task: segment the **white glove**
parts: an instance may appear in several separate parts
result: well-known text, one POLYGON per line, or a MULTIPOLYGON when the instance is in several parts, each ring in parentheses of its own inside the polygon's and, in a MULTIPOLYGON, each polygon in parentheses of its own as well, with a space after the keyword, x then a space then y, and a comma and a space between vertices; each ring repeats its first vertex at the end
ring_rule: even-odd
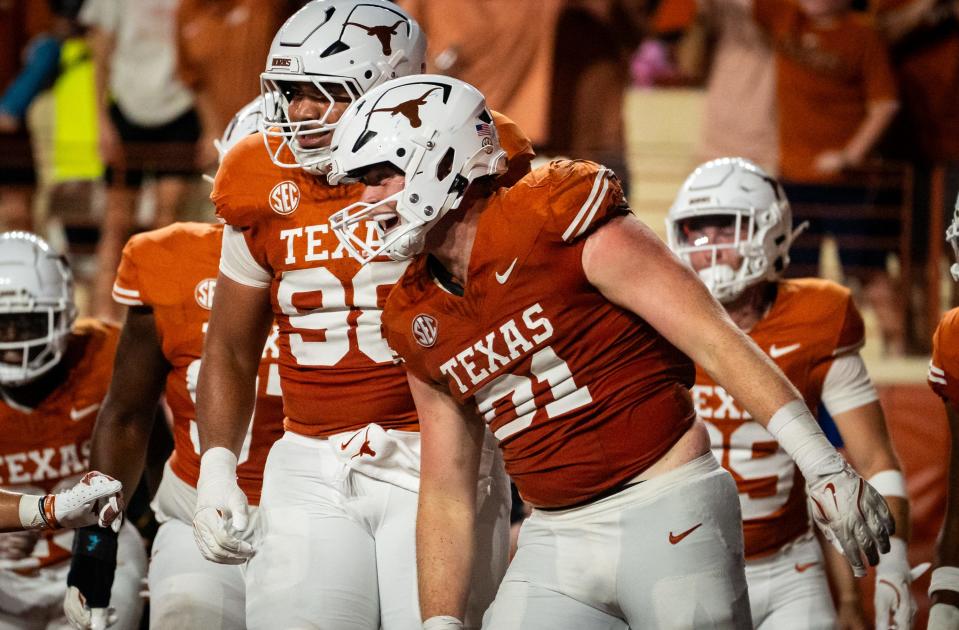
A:
POLYGON ((895 530, 895 524, 883 497, 852 469, 842 456, 835 452, 826 460, 818 462, 814 469, 819 474, 811 477, 807 471, 802 471, 807 480, 807 493, 810 513, 827 540, 842 553, 850 564, 856 577, 866 576, 866 569, 860 554, 864 554, 872 565, 879 563, 879 554, 888 552, 890 544, 889 537, 895 530))
POLYGON ((86 606, 85 598, 77 587, 71 585, 67 590, 64 601, 63 610, 71 626, 78 630, 102 630, 115 624, 118 618, 114 608, 90 608, 86 606))
POLYGON ((245 495, 238 485, 236 476, 237 458, 230 450, 222 447, 215 447, 206 451, 201 458, 201 466, 197 489, 198 496, 193 521, 195 539, 202 555, 208 560, 223 564, 242 564, 255 553, 252 546, 239 536, 248 526, 248 503, 245 495))
POLYGON ((122 483, 98 471, 87 472, 73 487, 59 493, 37 497, 33 495, 23 495, 20 500, 19 512, 22 525, 27 528, 77 528, 96 524, 102 527, 111 527, 115 532, 119 530, 121 522, 122 483))
POLYGON ((463 622, 454 617, 446 615, 434 616, 424 621, 422 626, 423 630, 462 630, 464 627, 463 622))
POLYGON ((910 591, 910 584, 929 568, 930 563, 923 563, 910 570, 906 542, 899 538, 890 538, 890 551, 882 556, 876 571, 876 583, 874 596, 875 618, 875 630, 906 630, 911 628, 918 607, 910 591))

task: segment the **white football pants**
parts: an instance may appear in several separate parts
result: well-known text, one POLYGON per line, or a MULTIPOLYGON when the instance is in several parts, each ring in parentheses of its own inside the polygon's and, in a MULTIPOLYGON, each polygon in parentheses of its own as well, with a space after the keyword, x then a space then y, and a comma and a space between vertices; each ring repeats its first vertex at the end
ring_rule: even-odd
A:
MULTIPOLYGON (((415 522, 417 505, 419 434, 385 430, 371 425, 366 429, 327 439, 311 438, 288 432, 272 446, 266 465, 254 557, 247 564, 247 619, 250 629, 420 630, 415 565, 415 522)), ((478 492, 477 559, 466 627, 477 628, 506 568, 508 550, 510 491, 499 453, 490 436, 484 448, 478 492)))
POLYGON ((746 572, 753 623, 756 630, 830 630, 836 627, 837 616, 831 596, 821 546, 814 536, 810 533, 774 554, 746 562, 746 572))
MULTIPOLYGON (((70 565, 68 561, 40 569, 35 574, 25 575, 5 570, 0 571, 0 630, 66 630, 71 628, 63 612, 63 601, 67 588, 66 580, 70 565)), ((119 534, 117 565, 111 596, 111 606, 116 609, 118 620, 111 630, 134 630, 139 627, 144 602, 140 595, 141 581, 146 574, 147 562, 142 541, 135 527, 130 522, 124 522, 119 534)), ((72 548, 73 530, 64 530, 56 534, 57 544, 67 549, 72 548)))
MULTIPOLYGON (((216 564, 203 558, 195 541, 192 525, 192 517, 196 502, 196 489, 176 476, 167 464, 164 470, 162 481, 152 505, 160 525, 152 549, 148 580, 150 596, 150 628, 156 630, 184 630, 188 628, 199 628, 203 630, 241 630, 245 628, 245 566, 216 564)), ((252 540, 256 525, 256 508, 251 505, 250 528, 246 538, 252 540)))
POLYGON ((726 628, 748 629, 751 625, 744 566, 740 505, 734 481, 709 453, 679 468, 624 489, 611 496, 580 507, 559 511, 535 510, 521 528, 517 552, 482 626, 491 630, 589 630, 726 628))

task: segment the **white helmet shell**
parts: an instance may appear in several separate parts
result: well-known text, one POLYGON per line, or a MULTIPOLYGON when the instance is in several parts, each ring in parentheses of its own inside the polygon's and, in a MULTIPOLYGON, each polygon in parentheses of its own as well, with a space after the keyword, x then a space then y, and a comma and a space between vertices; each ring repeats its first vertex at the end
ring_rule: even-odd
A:
POLYGON ((289 18, 274 38, 261 80, 262 93, 275 92, 280 96, 273 106, 265 105, 261 127, 272 160, 281 167, 300 167, 322 174, 326 172, 330 148, 307 148, 299 146, 298 137, 330 133, 338 123, 332 119, 335 99, 351 103, 368 90, 393 78, 423 72, 425 65, 426 39, 417 22, 401 8, 389 0, 313 0, 289 18), (290 83, 308 82, 317 88, 329 104, 319 119, 289 121, 290 83))
POLYGON ((272 92, 265 92, 241 108, 234 116, 223 132, 221 138, 214 140, 214 145, 218 153, 218 160, 221 164, 228 151, 246 137, 260 131, 262 124, 263 112, 274 109, 277 102, 277 96, 272 92))
POLYGON ((62 358, 76 314, 74 300, 72 275, 64 258, 56 253, 43 239, 31 233, 16 231, 0 233, 0 321, 5 320, 4 327, 11 326, 14 330, 5 330, 0 338, 0 357, 11 351, 19 351, 20 357, 16 363, 0 361, 0 386, 19 386, 34 380, 55 366, 62 358), (39 318, 35 326, 24 329, 22 318, 34 314, 39 318))
POLYGON ((778 279, 789 263, 789 246, 805 225, 793 231, 791 210, 784 192, 778 182, 757 165, 743 158, 721 158, 699 165, 685 181, 666 217, 667 238, 670 248, 687 263, 691 264, 690 255, 695 252, 709 252, 712 256, 712 263, 698 272, 712 294, 721 302, 733 301, 748 287, 761 281, 778 279), (730 243, 688 242, 685 230, 689 221, 708 217, 728 220, 735 228, 735 239, 730 243), (720 249, 735 249, 743 259, 737 270, 716 261, 720 249))
POLYGON ((332 145, 332 162, 328 180, 333 184, 354 180, 370 167, 380 164, 390 164, 406 175, 403 189, 387 198, 373 203, 357 202, 335 213, 330 220, 331 229, 355 257, 365 263, 384 253, 394 260, 407 260, 422 251, 425 235, 447 211, 458 207, 469 184, 480 177, 501 175, 507 169, 507 154, 500 146, 497 132, 483 95, 471 85, 451 77, 436 75, 418 75, 393 80, 370 91, 347 110, 334 134, 332 145), (377 223, 380 237, 374 243, 360 237, 355 228, 370 221, 377 223))

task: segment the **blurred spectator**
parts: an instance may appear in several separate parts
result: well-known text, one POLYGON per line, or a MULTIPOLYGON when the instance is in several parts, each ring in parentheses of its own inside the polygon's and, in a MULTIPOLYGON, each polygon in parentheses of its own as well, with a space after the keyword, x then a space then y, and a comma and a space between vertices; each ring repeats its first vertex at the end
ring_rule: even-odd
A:
POLYGON ((891 55, 899 85, 903 107, 890 148, 893 155, 925 163, 959 160, 959 109, 956 104, 959 97, 959 4, 951 0, 872 0, 877 23, 891 46, 891 55))
POLYGON ((477 86, 486 96, 491 106, 514 120, 531 139, 538 152, 549 154, 575 154, 607 165, 624 180, 628 175, 624 153, 622 106, 629 75, 629 55, 639 43, 639 25, 646 2, 642 0, 543 0, 518 3, 513 0, 443 0, 398 0, 400 4, 418 20, 428 35, 428 70, 454 76, 477 86))
POLYGON ((855 185, 841 190, 836 184, 852 184, 844 176, 862 165, 892 121, 898 107, 896 86, 884 41, 865 15, 852 13, 849 0, 801 0, 798 4, 785 0, 755 0, 753 14, 758 24, 769 34, 775 51, 781 173, 798 221, 810 220, 810 231, 792 252, 798 269, 818 263, 820 238, 826 233, 838 235, 840 257, 845 273, 858 279, 863 284, 863 294, 875 312, 888 354, 902 354, 905 342, 905 320, 894 283, 886 269, 886 249, 852 245, 864 237, 889 237, 887 225, 864 220, 859 213, 870 200, 870 189, 855 185), (813 208, 831 205, 844 206, 841 213, 824 216, 813 208))
POLYGON ((259 79, 274 35, 300 3, 289 0, 181 0, 177 16, 178 74, 180 79, 193 91, 202 129, 202 137, 197 147, 197 166, 202 170, 216 165, 217 156, 213 141, 221 136, 227 124, 238 111, 259 93, 259 79))
POLYGON ((31 99, 32 85, 44 82, 36 79, 37 73, 26 72, 26 77, 20 73, 27 66, 39 71, 39 63, 49 59, 49 44, 56 41, 49 35, 54 19, 48 3, 31 0, 1 0, 0 5, 0 89, 4 90, 0 104, 0 230, 32 229, 31 200, 36 178, 30 137, 23 122, 23 115, 31 99), (11 85, 18 77, 19 88, 11 85))
POLYGON ((776 51, 777 88, 781 173, 784 178, 796 182, 821 182, 838 181, 843 170, 861 165, 890 123, 898 107, 895 83, 884 41, 866 18, 849 11, 849 0, 800 0, 798 5, 786 0, 755 0, 754 17, 771 37, 776 51))
POLYGON ((776 64, 769 38, 752 19, 752 1, 746 0, 664 0, 657 10, 654 23, 657 32, 663 34, 682 33, 677 58, 681 71, 691 78, 708 74, 701 135, 697 156, 700 161, 730 156, 741 156, 756 162, 770 173, 777 174, 779 162, 776 104, 776 64))
POLYGON ((186 189, 186 176, 195 173, 195 159, 200 132, 200 123, 190 91, 176 78, 176 11, 179 0, 86 0, 80 15, 81 21, 90 27, 90 40, 95 62, 98 103, 99 143, 102 158, 109 165, 107 207, 97 251, 98 267, 92 298, 93 311, 96 316, 115 320, 117 308, 111 298, 111 289, 122 246, 130 233, 136 195, 145 171, 157 175, 155 227, 175 221, 177 207, 186 189))

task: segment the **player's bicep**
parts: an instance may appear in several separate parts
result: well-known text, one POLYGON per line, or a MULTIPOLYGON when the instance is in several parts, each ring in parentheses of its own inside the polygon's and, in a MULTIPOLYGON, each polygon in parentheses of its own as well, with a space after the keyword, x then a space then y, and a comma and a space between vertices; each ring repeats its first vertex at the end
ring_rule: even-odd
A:
MULTIPOLYGON (((587 278, 607 299, 644 319, 668 340, 698 362, 709 361, 703 352, 714 347, 718 350, 726 335, 734 332, 726 314, 692 270, 682 263, 649 228, 631 215, 612 220, 587 238, 582 257, 583 268, 587 278)), ((705 362, 702 367, 710 369, 705 362)))

